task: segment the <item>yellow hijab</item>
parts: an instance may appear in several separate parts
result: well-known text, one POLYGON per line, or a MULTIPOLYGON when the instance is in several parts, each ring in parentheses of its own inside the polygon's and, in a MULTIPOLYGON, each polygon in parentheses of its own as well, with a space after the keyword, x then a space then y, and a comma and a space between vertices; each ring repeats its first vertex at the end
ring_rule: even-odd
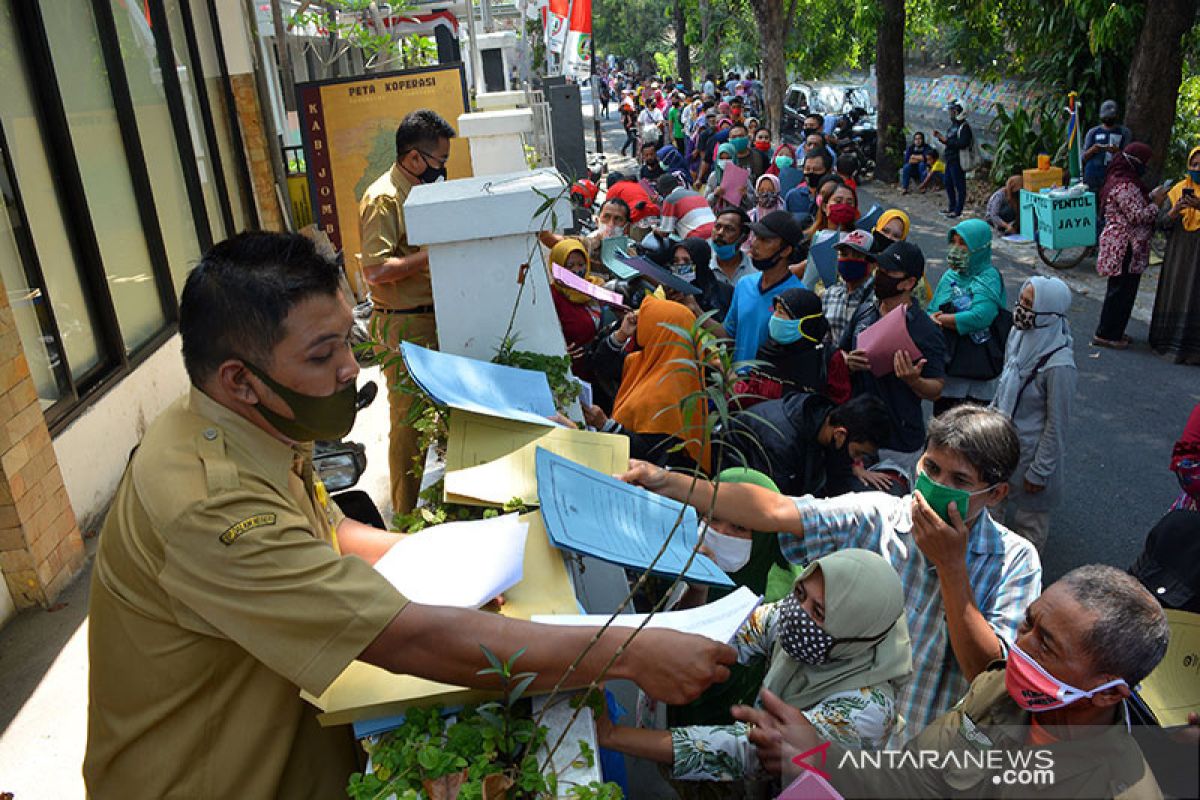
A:
POLYGON ((682 440, 688 453, 706 471, 709 466, 709 449, 705 441, 707 401, 696 394, 702 389, 698 370, 679 361, 696 357, 691 343, 667 325, 690 330, 695 321, 695 315, 682 304, 646 295, 638 313, 636 341, 640 348, 625 358, 622 379, 614 402, 612 418, 631 432, 668 434, 682 440))
MULTIPOLYGON (((1200 196, 1200 186, 1189 177, 1175 183, 1168 194, 1168 198, 1173 205, 1181 199, 1184 188, 1190 188, 1198 196, 1200 196)), ((1200 229, 1200 210, 1194 209, 1184 209, 1181 216, 1181 224, 1186 231, 1193 232, 1200 229)), ((1200 145, 1190 150, 1186 163, 1190 163, 1192 159, 1200 149, 1200 145)))
MULTIPOLYGON (((550 262, 566 269, 566 262, 571 253, 578 252, 584 256, 585 265, 584 280, 600 286, 603 282, 591 276, 591 262, 586 248, 578 239, 566 238, 558 242, 550 251, 550 262)), ((559 284, 555 284, 555 289, 560 292, 571 302, 578 305, 585 305, 593 301, 591 297, 578 291, 559 284)))
POLYGON ((890 209, 883 212, 878 219, 872 231, 878 232, 882 231, 885 226, 892 221, 897 219, 902 222, 903 228, 901 236, 901 240, 906 240, 910 230, 910 221, 908 216, 904 211, 897 209, 890 209))

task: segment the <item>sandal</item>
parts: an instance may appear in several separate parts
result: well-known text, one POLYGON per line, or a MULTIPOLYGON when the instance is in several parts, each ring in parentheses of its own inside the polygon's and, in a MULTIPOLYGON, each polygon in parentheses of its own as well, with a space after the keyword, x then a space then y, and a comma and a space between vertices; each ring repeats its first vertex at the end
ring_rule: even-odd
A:
POLYGON ((1091 340, 1091 345, 1096 346, 1119 350, 1123 350, 1129 347, 1129 342, 1121 340, 1108 340, 1094 335, 1091 340))

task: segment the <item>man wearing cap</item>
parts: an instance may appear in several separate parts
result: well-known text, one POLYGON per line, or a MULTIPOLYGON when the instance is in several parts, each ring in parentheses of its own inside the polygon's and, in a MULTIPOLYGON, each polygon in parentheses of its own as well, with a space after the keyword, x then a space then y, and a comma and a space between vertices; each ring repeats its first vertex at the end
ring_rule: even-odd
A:
POLYGON ((807 255, 807 245, 802 228, 790 213, 781 209, 770 213, 749 227, 754 236, 750 250, 751 263, 760 274, 743 276, 735 285, 732 303, 724 321, 723 329, 716 333, 734 339, 734 361, 746 361, 754 359, 759 347, 766 339, 775 296, 791 288, 803 288, 803 283, 790 271, 790 265, 802 261, 807 255))
POLYGON ((860 305, 871 295, 874 286, 873 273, 876 255, 872 251, 874 238, 864 230, 856 229, 841 233, 835 248, 838 258, 837 266, 839 279, 833 286, 828 287, 822 298, 823 312, 829 324, 833 342, 840 342, 847 326, 860 305))
POLYGON ((911 242, 899 241, 894 243, 877 256, 873 284, 874 302, 863 302, 852 317, 840 343, 850 370, 854 395, 871 394, 883 400, 892 416, 893 429, 890 443, 879 451, 880 466, 888 465, 910 482, 925 439, 925 424, 922 401, 939 399, 944 384, 945 344, 939 329, 912 299, 913 290, 923 275, 925 260, 921 250, 911 242), (907 332, 922 355, 914 362, 904 350, 896 351, 891 371, 879 376, 872 373, 866 352, 858 348, 858 337, 868 328, 897 307, 904 307, 907 332))
POLYGON ((1123 147, 1133 141, 1132 133, 1127 127, 1120 123, 1119 108, 1116 100, 1108 99, 1101 104, 1099 114, 1101 124, 1092 128, 1087 132, 1084 142, 1084 151, 1082 156, 1085 181, 1091 191, 1098 192, 1104 182, 1107 167, 1114 154, 1120 152, 1123 147))

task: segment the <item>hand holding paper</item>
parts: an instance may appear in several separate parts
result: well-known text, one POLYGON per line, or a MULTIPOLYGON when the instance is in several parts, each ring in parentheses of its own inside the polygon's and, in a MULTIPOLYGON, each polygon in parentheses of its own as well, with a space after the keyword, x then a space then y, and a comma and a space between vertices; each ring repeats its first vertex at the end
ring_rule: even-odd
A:
POLYGON ((895 371, 895 357, 897 352, 903 351, 914 364, 921 359, 922 355, 908 332, 906 318, 907 306, 900 305, 890 311, 878 321, 859 334, 857 340, 857 349, 864 352, 869 360, 872 374, 877 378, 895 371))
MULTIPOLYGON (((650 617, 646 628, 661 628, 700 635, 724 643, 730 642, 761 602, 761 598, 748 588, 744 586, 721 599, 703 606, 682 610, 657 613, 650 617)), ((530 621, 548 624, 575 626, 600 626, 609 621, 610 614, 588 614, 584 615, 534 615, 530 621)), ((649 615, 644 614, 619 614, 612 621, 612 625, 622 627, 638 627, 649 615)))

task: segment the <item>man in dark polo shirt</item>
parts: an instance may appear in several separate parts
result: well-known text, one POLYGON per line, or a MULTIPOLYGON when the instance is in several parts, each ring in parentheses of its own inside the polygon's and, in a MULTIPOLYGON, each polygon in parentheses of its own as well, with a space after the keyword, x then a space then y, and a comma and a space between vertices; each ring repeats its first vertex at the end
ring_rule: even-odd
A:
POLYGON ((922 402, 936 400, 941 395, 945 374, 945 352, 944 339, 938 327, 912 300, 913 290, 923 276, 925 259, 919 248, 910 242, 900 241, 893 244, 877 256, 874 281, 874 301, 863 302, 850 320, 840 344, 851 372, 854 395, 871 394, 883 400, 892 418, 892 437, 888 445, 879 449, 879 465, 891 465, 911 483, 915 466, 924 445, 925 425, 922 402), (893 371, 877 377, 871 372, 866 354, 858 348, 858 335, 898 306, 904 306, 908 333, 922 355, 915 363, 902 351, 895 354, 893 371))

